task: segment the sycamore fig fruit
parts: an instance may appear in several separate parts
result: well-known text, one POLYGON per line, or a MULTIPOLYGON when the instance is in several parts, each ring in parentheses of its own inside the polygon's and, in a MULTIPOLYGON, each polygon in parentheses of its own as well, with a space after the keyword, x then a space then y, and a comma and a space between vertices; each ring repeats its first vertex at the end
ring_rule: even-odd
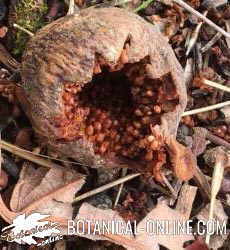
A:
POLYGON ((55 150, 66 156, 71 157, 84 164, 94 167, 120 167, 128 163, 129 167, 138 167, 144 170, 146 165, 157 165, 158 153, 164 154, 165 138, 170 136, 175 137, 180 117, 185 108, 187 100, 185 86, 182 69, 175 56, 172 49, 163 36, 154 26, 148 23, 140 17, 123 9, 115 8, 89 8, 81 11, 79 15, 66 16, 55 21, 41 29, 30 41, 23 56, 22 65, 22 73, 23 87, 19 94, 21 102, 39 137, 55 150), (161 107, 166 105, 168 107, 166 113, 161 107), (151 147, 154 142, 155 148, 151 147), (147 140, 152 137, 152 141, 147 140))

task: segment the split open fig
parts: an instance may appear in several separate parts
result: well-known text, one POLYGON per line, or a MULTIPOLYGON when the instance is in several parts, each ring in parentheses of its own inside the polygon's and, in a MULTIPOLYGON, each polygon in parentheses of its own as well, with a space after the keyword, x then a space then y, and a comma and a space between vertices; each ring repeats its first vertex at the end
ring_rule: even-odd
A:
POLYGON ((165 165, 167 150, 165 146, 169 137, 175 138, 180 117, 185 108, 187 100, 183 73, 182 69, 175 56, 172 49, 163 36, 153 25, 148 23, 137 15, 118 8, 89 8, 81 11, 79 15, 74 15, 63 17, 41 29, 30 41, 24 54, 22 64, 22 73, 23 89, 20 95, 22 104, 32 123, 35 130, 40 138, 56 151, 91 167, 120 167, 129 163, 130 168, 138 166, 144 170, 154 169, 154 166, 165 165))

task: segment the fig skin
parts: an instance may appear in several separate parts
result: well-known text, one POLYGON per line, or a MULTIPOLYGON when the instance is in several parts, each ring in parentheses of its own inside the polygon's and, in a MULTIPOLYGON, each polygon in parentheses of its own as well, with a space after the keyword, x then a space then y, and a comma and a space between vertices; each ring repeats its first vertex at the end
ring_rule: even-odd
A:
MULTIPOLYGON (((18 90, 19 99, 25 111, 30 119, 35 130, 44 143, 61 154, 75 159, 81 163, 93 167, 121 167, 128 163, 122 158, 107 155, 101 156, 95 153, 91 142, 83 138, 78 139, 71 141, 59 141, 59 129, 52 124, 55 117, 64 115, 64 109, 62 99, 62 95, 64 82, 72 82, 83 86, 92 80, 95 61, 95 56, 99 55, 104 58, 108 65, 112 67, 118 62, 125 43, 129 39, 130 46, 128 52, 129 63, 135 63, 148 56, 150 61, 147 72, 149 78, 154 79, 160 78, 169 73, 178 94, 178 103, 173 112, 163 113, 161 117, 160 131, 165 138, 169 136, 175 137, 180 119, 180 117, 186 107, 187 99, 183 70, 176 58, 172 49, 163 36, 153 25, 148 23, 140 17, 123 9, 115 8, 89 8, 81 11, 78 15, 66 16, 55 21, 38 31, 28 44, 23 56, 21 73, 23 84, 23 89, 18 90)), ((140 164, 133 161, 130 167, 140 164)))

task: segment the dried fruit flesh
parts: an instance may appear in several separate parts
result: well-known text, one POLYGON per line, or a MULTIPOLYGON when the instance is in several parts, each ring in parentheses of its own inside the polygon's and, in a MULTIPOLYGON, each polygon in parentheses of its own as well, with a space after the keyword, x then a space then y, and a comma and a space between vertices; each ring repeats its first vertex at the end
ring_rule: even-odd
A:
POLYGON ((136 15, 117 8, 90 8, 80 12, 79 16, 71 16, 60 19, 45 27, 31 40, 23 57, 22 68, 23 90, 19 95, 22 103, 38 134, 51 146, 63 154, 70 156, 85 164, 95 167, 106 166, 111 167, 120 166, 125 163, 124 158, 137 162, 152 164, 156 164, 160 154, 164 153, 165 138, 169 136, 175 137, 180 116, 184 109, 187 101, 182 70, 172 50, 162 35, 149 24, 136 15))

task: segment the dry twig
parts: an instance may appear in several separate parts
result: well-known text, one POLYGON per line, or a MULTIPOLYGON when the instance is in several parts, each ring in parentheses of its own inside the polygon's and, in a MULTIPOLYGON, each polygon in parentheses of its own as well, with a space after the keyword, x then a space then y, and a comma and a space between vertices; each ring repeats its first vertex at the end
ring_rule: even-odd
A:
MULTIPOLYGON (((211 197, 209 215, 209 221, 213 220, 214 214, 214 208, 217 194, 220 188, 222 182, 224 171, 225 155, 224 151, 222 152, 220 151, 216 158, 216 164, 215 164, 212 178, 211 193, 211 197)), ((210 238, 210 234, 208 233, 206 236, 206 244, 209 245, 210 238)))
POLYGON ((173 1, 181 6, 191 13, 203 20, 203 21, 209 25, 214 29, 219 32, 226 37, 230 38, 230 33, 227 32, 213 22, 209 19, 194 9, 189 5, 183 1, 181 0, 173 0, 173 1))
MULTIPOLYGON (((45 158, 51 160, 53 160, 69 164, 79 165, 83 166, 87 166, 87 165, 79 163, 80 162, 65 160, 53 157, 46 155, 41 154, 34 151, 34 152, 29 151, 22 148, 20 148, 11 144, 7 142, 3 141, 3 142, 8 144, 9 146, 13 146, 17 148, 19 150, 26 153, 26 154, 30 154, 34 156, 39 156, 37 157, 45 158)), ((5 150, 7 150, 6 148, 5 150)))
MULTIPOLYGON (((114 209, 117 205, 119 201, 120 197, 124 184, 123 182, 122 184, 120 184, 118 192, 115 200, 114 207, 114 209)), ((122 171, 122 177, 126 176, 127 172, 127 168, 123 168, 122 171)))
POLYGON ((194 60, 192 58, 188 58, 186 62, 186 67, 185 65, 184 73, 185 83, 188 88, 189 86, 189 85, 193 77, 193 68, 194 60))
POLYGON ((67 14, 67 15, 71 15, 74 14, 75 8, 75 0, 69 0, 69 8, 67 14))
POLYGON ((6 142, 2 140, 1 139, 0 147, 5 150, 14 154, 24 159, 28 160, 37 164, 44 167, 53 168, 57 168, 59 169, 63 167, 59 165, 47 160, 43 159, 32 154, 27 152, 28 151, 22 150, 18 147, 6 142))
POLYGON ((31 37, 35 36, 34 35, 33 33, 26 29, 15 23, 14 22, 13 27, 18 29, 24 32, 30 36, 31 37))
MULTIPOLYGON (((200 30, 202 26, 203 22, 202 21, 198 23, 195 29, 192 33, 190 37, 190 40, 187 48, 186 55, 187 57, 193 48, 198 38, 200 30)), ((208 12, 209 11, 205 11, 203 15, 206 16, 208 12)))
POLYGON ((203 108, 193 109, 195 110, 185 111, 182 115, 182 117, 190 115, 192 115, 200 113, 209 111, 222 108, 223 107, 230 105, 230 101, 226 101, 226 102, 219 103, 214 105, 211 105, 203 108))
POLYGON ((137 174, 131 174, 121 178, 108 184, 104 185, 100 187, 85 193, 81 195, 76 197, 73 201, 73 203, 75 203, 82 200, 90 197, 97 194, 109 189, 113 187, 123 183, 132 179, 141 175, 140 173, 135 173, 137 174))
POLYGON ((203 53, 210 49, 222 36, 223 35, 219 32, 217 32, 215 36, 214 34, 214 37, 203 47, 202 47, 200 51, 203 53))
POLYGON ((219 89, 223 91, 230 92, 230 88, 221 84, 215 82, 205 79, 203 81, 204 85, 205 84, 215 88, 219 89))
MULTIPOLYGON (((230 20, 225 20, 225 24, 227 32, 230 32, 230 20)), ((226 42, 229 49, 230 47, 230 38, 226 38, 226 42)))

